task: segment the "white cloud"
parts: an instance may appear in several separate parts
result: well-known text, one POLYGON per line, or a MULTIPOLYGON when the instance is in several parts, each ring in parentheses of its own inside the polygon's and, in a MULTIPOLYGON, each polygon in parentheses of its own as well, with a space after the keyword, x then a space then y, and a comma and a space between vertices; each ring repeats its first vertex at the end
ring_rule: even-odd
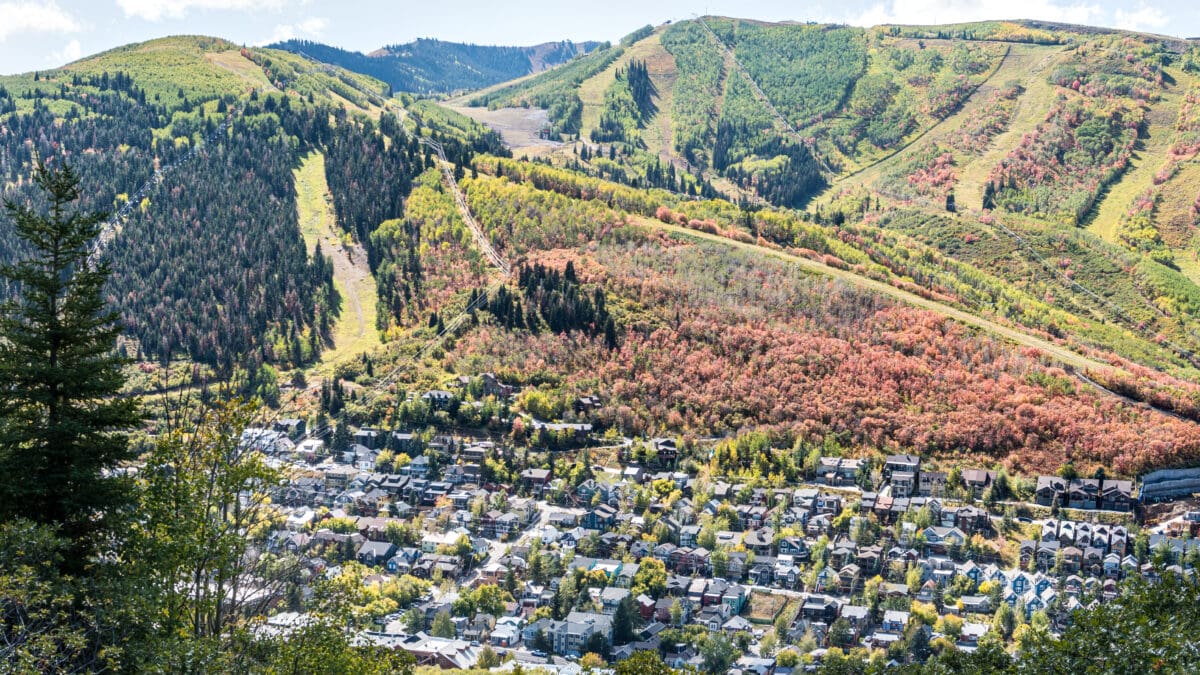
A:
POLYGON ((1169 19, 1161 9, 1143 4, 1137 10, 1129 11, 1118 9, 1114 11, 1114 25, 1118 28, 1135 31, 1151 31, 1163 29, 1168 25, 1169 19))
POLYGON ((318 38, 328 25, 328 20, 320 17, 311 17, 294 24, 282 24, 276 25, 270 37, 258 43, 260 46, 300 38, 318 38))
POLYGON ((183 19, 192 10, 214 10, 250 12, 264 10, 278 11, 288 4, 286 0, 117 0, 117 4, 123 11, 126 17, 136 17, 155 22, 165 19, 183 19))
POLYGON ((51 58, 51 62, 55 65, 60 65, 72 62, 78 60, 82 55, 82 48, 79 40, 71 40, 60 50, 52 53, 51 58))
POLYGON ((81 30, 81 26, 74 16, 60 8, 55 2, 40 2, 27 0, 15 2, 0 2, 0 43, 11 35, 27 33, 73 33, 81 30))
POLYGON ((1002 19, 1035 19, 1083 24, 1094 23, 1106 14, 1099 6, 1072 0, 888 0, 874 5, 858 15, 848 19, 851 24, 869 26, 887 23, 920 24, 939 24, 1002 19))

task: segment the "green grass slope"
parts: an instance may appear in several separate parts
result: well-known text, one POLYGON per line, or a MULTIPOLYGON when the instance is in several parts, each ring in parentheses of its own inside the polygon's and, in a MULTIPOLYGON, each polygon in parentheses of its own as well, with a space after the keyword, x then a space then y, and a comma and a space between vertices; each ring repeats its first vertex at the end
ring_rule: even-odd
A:
POLYGON ((144 90, 149 103, 159 104, 171 109, 186 107, 184 102, 197 103, 228 96, 242 96, 252 92, 291 91, 315 103, 331 103, 362 112, 377 113, 389 95, 387 85, 372 78, 280 50, 242 47, 223 39, 204 36, 173 36, 123 46, 81 59, 54 70, 0 77, 0 85, 20 94, 71 84, 76 77, 87 78, 123 73, 131 77, 135 85, 144 90))

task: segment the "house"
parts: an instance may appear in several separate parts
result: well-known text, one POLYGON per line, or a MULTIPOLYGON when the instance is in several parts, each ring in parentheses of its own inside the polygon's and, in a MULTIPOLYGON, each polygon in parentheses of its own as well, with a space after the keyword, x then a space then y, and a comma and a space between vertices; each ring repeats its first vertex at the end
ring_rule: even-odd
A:
POLYGON ((633 579, 640 568, 639 563, 624 563, 617 571, 615 576, 612 582, 615 587, 626 589, 631 588, 633 579))
POLYGON ((462 572, 461 560, 456 556, 425 553, 412 568, 412 576, 427 579, 432 578, 435 572, 440 571, 444 578, 457 578, 462 572))
POLYGON ((353 434, 353 442, 373 450, 381 449, 381 444, 380 432, 374 429, 364 427, 353 434))
POLYGON ((977 614, 989 614, 993 611, 991 606, 990 597, 983 595, 967 595, 960 598, 961 609, 964 613, 977 614))
POLYGON ((813 505, 817 514, 835 516, 843 511, 843 502, 840 496, 832 494, 821 494, 814 500, 813 505))
POLYGON ((441 410, 447 408, 455 398, 451 392, 443 390, 431 390, 421 395, 422 400, 428 404, 433 410, 441 410))
POLYGON ((871 617, 871 613, 868 607, 856 605, 844 605, 841 609, 840 616, 848 621, 853 636, 852 640, 856 644, 860 638, 870 630, 872 624, 871 617))
POLYGON ((736 615, 729 619, 721 626, 721 630, 731 635, 741 632, 750 632, 754 629, 754 625, 744 618, 736 615))
POLYGON ((885 481, 892 486, 892 494, 896 496, 908 497, 916 493, 918 488, 917 482, 920 471, 920 459, 914 455, 904 454, 898 454, 887 457, 882 471, 885 481))
POLYGON ((618 512, 615 508, 607 504, 601 504, 584 515, 582 521, 583 526, 587 529, 603 531, 612 527, 616 520, 618 512))
POLYGON ((972 506, 962 506, 953 511, 953 525, 968 534, 987 532, 992 529, 991 519, 988 511, 972 506))
POLYGON ((768 527, 746 532, 742 542, 746 549, 755 553, 755 555, 770 555, 774 544, 774 531, 768 527))
POLYGON ((515 618, 513 617, 502 617, 497 624, 492 630, 489 639, 490 644, 497 647, 508 648, 514 648, 519 644, 521 635, 520 631, 521 627, 520 623, 506 622, 505 619, 515 618))
POLYGON ((423 451, 421 440, 416 434, 397 431, 391 433, 390 442, 393 450, 413 456, 419 454, 423 451))
POLYGON ((421 558, 421 551, 415 548, 407 548, 399 549, 385 564, 385 568, 389 573, 402 575, 410 572, 413 566, 421 558))
POLYGON ((963 546, 967 540, 966 534, 956 527, 931 526, 922 531, 925 540, 927 549, 935 553, 944 554, 955 548, 963 546))
POLYGON ((984 492, 993 485, 996 477, 995 472, 987 470, 977 469, 966 469, 961 472, 962 481, 965 487, 976 499, 981 498, 984 492))
POLYGON ((748 602, 750 593, 748 588, 736 583, 727 586, 721 597, 721 604, 728 608, 732 614, 740 614, 746 603, 748 602))
POLYGON ((294 452, 294 456, 299 459, 309 462, 314 462, 320 457, 325 456, 325 442, 320 439, 310 439, 303 440, 298 443, 294 452))
POLYGON ((285 450, 289 451, 295 447, 285 432, 272 429, 258 428, 245 428, 241 435, 239 446, 246 449, 261 452, 268 455, 273 455, 285 450))
POLYGON ((737 660, 734 664, 736 668, 735 672, 739 671, 744 675, 773 675, 777 672, 776 667, 776 662, 774 658, 758 657, 750 655, 744 655, 737 660))
POLYGON ((294 441, 297 441, 306 434, 307 429, 305 420, 294 418, 284 418, 276 421, 273 426, 273 431, 285 434, 289 438, 294 441))
POLYGON ((880 630, 893 633, 902 633, 907 626, 910 618, 910 613, 905 611, 893 610, 886 610, 880 625, 880 630))
POLYGON ((885 478, 889 478, 895 472, 906 472, 914 474, 919 474, 920 458, 916 456, 907 454, 895 454, 887 457, 883 468, 883 473, 885 478))
POLYGON ((1035 494, 1037 503, 1043 506, 1051 506, 1056 503, 1061 506, 1065 506, 1067 502, 1067 481, 1057 476, 1039 476, 1037 482, 1035 494))
POLYGON ((426 478, 430 471, 430 460, 424 455, 419 455, 411 460, 408 464, 400 468, 399 474, 420 478, 426 478))
POLYGON ((790 557, 780 555, 771 573, 775 581, 787 588, 795 588, 801 578, 801 572, 790 557))
POLYGON ((908 497, 916 493, 917 489, 917 474, 909 471, 894 471, 889 478, 889 483, 891 487, 893 497, 900 498, 908 497))
POLYGON ((571 654, 578 655, 584 652, 589 639, 595 633, 599 633, 607 643, 611 643, 612 633, 612 622, 611 617, 592 613, 576 612, 570 612, 564 621, 552 623, 557 624, 557 630, 553 631, 552 638, 555 653, 566 655, 571 654))
POLYGON ((533 494, 540 497, 550 480, 550 471, 547 469, 526 469, 521 474, 521 481, 523 486, 533 494))
POLYGON ((629 597, 630 593, 627 588, 607 587, 600 591, 601 613, 610 616, 615 614, 620 604, 625 598, 629 597))
POLYGON ((1096 479, 1073 479, 1068 483, 1067 496, 1067 504, 1070 508, 1091 510, 1097 508, 1099 501, 1100 481, 1096 479))
POLYGON ((862 460, 836 457, 823 457, 819 459, 816 478, 817 481, 831 486, 847 486, 855 484, 863 464, 862 460))
POLYGON ((648 621, 654 618, 656 604, 656 600, 644 594, 641 594, 635 598, 639 614, 643 621, 648 621))
POLYGON ((801 614, 805 619, 815 622, 832 623, 837 617, 841 604, 835 599, 829 596, 820 594, 812 594, 806 597, 801 609, 801 614))
POLYGON ((384 643, 383 646, 398 647, 414 657, 417 665, 436 666, 445 669, 467 669, 473 667, 478 660, 481 648, 467 641, 463 640, 433 637, 422 632, 403 639, 397 644, 384 643))
POLYGON ((572 403, 572 408, 577 415, 585 414, 602 406, 602 402, 598 396, 579 396, 572 403))
POLYGON ((1110 480, 1105 479, 1102 483, 1100 493, 1100 504, 1099 508, 1108 510, 1121 511, 1129 511, 1132 507, 1132 481, 1110 480))
POLYGON ((918 474, 918 485, 917 490, 918 494, 925 496, 939 496, 944 495, 947 478, 946 472, 934 471, 923 471, 918 474))
POLYGON ((708 582, 702 597, 702 605, 705 606, 720 604, 722 597, 729 586, 728 582, 722 579, 713 579, 708 582))
POLYGON ((655 620, 669 624, 672 621, 671 616, 671 607, 677 604, 680 608, 681 612, 681 621, 686 624, 690 622, 692 603, 673 597, 665 597, 660 599, 655 603, 654 616, 655 620))
POLYGON ((712 632, 719 631, 726 620, 730 618, 727 609, 720 605, 712 605, 702 609, 693 619, 692 623, 700 625, 712 632))
POLYGON ((805 540, 799 537, 791 536, 781 538, 778 544, 778 552, 780 556, 791 556, 795 560, 802 561, 807 560, 810 554, 810 550, 805 540))
POLYGON ((990 624, 984 623, 968 622, 964 622, 961 629, 959 639, 957 643, 960 648, 965 647, 972 648, 977 645, 979 641, 991 628, 990 624))
POLYGON ((852 594, 859 580, 861 573, 859 566, 854 563, 850 563, 841 568, 837 575, 837 581, 839 590, 845 594, 852 594))
POLYGON ((679 455, 679 450, 675 438, 654 438, 650 442, 655 461, 659 466, 670 467, 675 465, 679 455))

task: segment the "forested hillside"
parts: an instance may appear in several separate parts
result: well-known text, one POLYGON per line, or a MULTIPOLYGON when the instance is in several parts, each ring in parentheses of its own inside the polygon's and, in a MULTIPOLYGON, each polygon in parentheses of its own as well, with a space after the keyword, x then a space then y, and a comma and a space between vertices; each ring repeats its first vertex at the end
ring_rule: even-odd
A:
MULTIPOLYGON (((417 147, 415 136, 402 130, 394 113, 382 111, 381 83, 279 51, 238 49, 220 40, 176 38, 116 50, 54 71, 4 78, 0 85, 0 159, 6 199, 31 200, 30 175, 37 162, 70 163, 82 177, 84 208, 121 213, 112 223, 114 236, 102 252, 115 271, 105 295, 120 313, 127 332, 123 347, 131 358, 164 364, 180 358, 212 367, 220 380, 232 377, 249 392, 277 386, 276 371, 313 364, 330 341, 330 327, 342 307, 332 283, 332 264, 322 256, 309 257, 299 232, 292 171, 301 156, 315 149, 328 153, 328 181, 339 220, 351 238, 367 243, 376 224, 403 214, 403 198, 430 160, 417 147)), ((456 143, 461 131, 434 115, 421 132, 445 139, 461 162, 473 149, 456 143)), ((22 252, 5 221, 0 256, 9 261, 22 252)), ((480 146, 501 153, 495 140, 480 146)))
POLYGON ((368 55, 306 40, 291 40, 270 45, 274 48, 302 55, 372 77, 388 84, 394 92, 445 93, 481 88, 537 72, 566 62, 595 48, 600 43, 563 41, 526 47, 486 46, 422 38, 409 43, 387 46, 368 55))

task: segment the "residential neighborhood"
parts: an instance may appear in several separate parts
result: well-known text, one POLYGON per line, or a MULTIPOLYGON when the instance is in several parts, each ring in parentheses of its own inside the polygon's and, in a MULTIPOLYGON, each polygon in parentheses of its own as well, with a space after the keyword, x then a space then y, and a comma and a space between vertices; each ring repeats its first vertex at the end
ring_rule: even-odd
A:
MULTIPOLYGON (((1072 610, 1112 601, 1128 578, 1153 579, 1165 570, 1191 570, 1200 562, 1199 521, 1157 532, 1140 528, 1133 480, 1048 476, 1022 481, 990 468, 929 468, 914 454, 853 458, 809 452, 804 475, 791 482, 718 475, 723 455, 671 438, 590 440, 580 421, 529 425, 529 430, 556 435, 523 447, 509 439, 362 428, 344 435, 346 449, 326 448, 324 439, 306 436, 304 422, 290 419, 269 429, 249 429, 241 439, 292 472, 274 496, 285 517, 264 543, 270 552, 297 556, 315 579, 354 573, 387 597, 362 639, 408 652, 421 664, 460 669, 506 655, 525 663, 567 664, 592 653, 610 662, 649 649, 671 666, 712 669, 700 649, 716 638, 730 645, 730 672, 781 673, 819 662, 830 649, 863 649, 900 662, 933 644, 970 653, 984 640, 1019 640, 1019 627, 1033 622, 1052 632, 1068 626, 1072 610)), ((453 406, 457 394, 430 390, 420 399, 453 406)), ((492 377, 492 390, 512 394, 492 377)))

